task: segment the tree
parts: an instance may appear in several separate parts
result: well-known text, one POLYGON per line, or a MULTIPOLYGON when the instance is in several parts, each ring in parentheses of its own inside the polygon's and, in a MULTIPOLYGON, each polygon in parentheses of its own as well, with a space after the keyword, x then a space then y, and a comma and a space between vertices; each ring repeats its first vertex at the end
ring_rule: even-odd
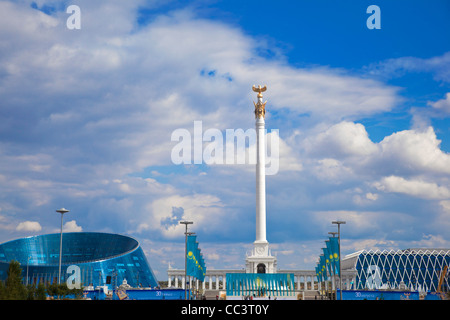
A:
POLYGON ((27 291, 26 287, 22 284, 22 270, 18 261, 12 260, 9 265, 6 282, 3 290, 3 295, 2 299, 9 300, 23 300, 27 299, 27 291))
POLYGON ((23 285, 22 270, 18 261, 12 260, 9 265, 7 274, 7 278, 5 282, 0 281, 0 300, 43 300, 47 299, 47 295, 63 299, 68 296, 71 298, 80 299, 83 295, 83 289, 69 289, 66 283, 58 284, 55 283, 50 285, 46 288, 44 284, 40 282, 37 287, 31 284, 27 286, 23 285))
POLYGON ((46 300, 47 296, 46 293, 46 289, 44 285, 45 284, 40 283, 37 288, 34 295, 34 299, 37 300, 46 300))
POLYGON ((42 283, 38 283, 40 284, 36 287, 35 285, 31 284, 27 285, 26 289, 27 291, 27 300, 46 300, 47 297, 46 292, 47 292, 44 284, 42 283))
POLYGON ((47 291, 48 295, 53 297, 56 298, 63 299, 69 296, 74 298, 77 299, 81 298, 83 294, 83 290, 81 289, 70 289, 68 288, 66 283, 57 284, 55 283, 53 284, 52 284, 47 287, 47 291))

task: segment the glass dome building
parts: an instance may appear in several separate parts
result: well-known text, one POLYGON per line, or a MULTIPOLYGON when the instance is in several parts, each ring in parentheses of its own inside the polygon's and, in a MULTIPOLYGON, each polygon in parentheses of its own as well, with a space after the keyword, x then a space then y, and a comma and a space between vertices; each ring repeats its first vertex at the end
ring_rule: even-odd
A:
MULTIPOLYGON (((130 237, 116 234, 89 232, 75 232, 73 233, 63 233, 62 244, 61 283, 65 282, 73 273, 73 265, 78 267, 81 286, 88 287, 107 286, 111 288, 121 285, 124 280, 132 287, 157 287, 158 283, 138 241, 130 237)), ((48 284, 58 283, 60 242, 60 233, 28 237, 7 242, 0 245, 0 280, 6 280, 8 267, 11 260, 17 260, 21 266, 24 283, 37 284, 41 283, 48 284)))

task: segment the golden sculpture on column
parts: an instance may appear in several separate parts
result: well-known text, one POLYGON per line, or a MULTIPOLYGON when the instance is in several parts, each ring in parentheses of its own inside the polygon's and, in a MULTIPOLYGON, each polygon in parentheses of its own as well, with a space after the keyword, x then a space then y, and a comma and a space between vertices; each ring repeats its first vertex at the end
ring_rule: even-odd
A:
POLYGON ((268 89, 267 88, 266 86, 263 87, 262 88, 260 84, 257 88, 254 84, 252 88, 254 92, 258 92, 257 98, 258 96, 258 101, 257 103, 253 102, 255 107, 255 117, 256 119, 261 118, 265 119, 265 106, 267 102, 267 101, 263 103, 262 100, 262 96, 263 98, 262 92, 264 92, 268 89))

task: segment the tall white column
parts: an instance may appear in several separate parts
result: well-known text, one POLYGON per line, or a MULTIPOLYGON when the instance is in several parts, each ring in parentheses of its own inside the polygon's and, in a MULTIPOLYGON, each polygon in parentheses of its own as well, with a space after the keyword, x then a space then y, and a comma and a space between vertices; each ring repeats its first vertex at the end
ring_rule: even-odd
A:
MULTIPOLYGON (((266 152, 265 147, 265 122, 264 118, 259 118, 259 116, 256 120, 257 146, 257 153, 256 176, 256 242, 261 243, 267 242, 266 237, 266 199, 265 176, 265 156, 266 152)), ((262 98, 259 98, 259 103, 262 103, 262 98)))
POLYGON ((253 86, 253 91, 258 93, 257 97, 258 101, 254 103, 255 109, 254 111, 255 115, 256 136, 257 140, 256 145, 256 238, 254 243, 254 247, 250 255, 247 255, 246 262, 246 272, 251 273, 263 272, 266 273, 276 273, 276 257, 272 256, 269 249, 269 244, 266 238, 266 185, 265 178, 266 174, 265 169, 266 145, 265 140, 265 106, 266 102, 263 102, 263 97, 262 92, 266 92, 266 86, 263 87, 259 86, 257 87, 253 86))

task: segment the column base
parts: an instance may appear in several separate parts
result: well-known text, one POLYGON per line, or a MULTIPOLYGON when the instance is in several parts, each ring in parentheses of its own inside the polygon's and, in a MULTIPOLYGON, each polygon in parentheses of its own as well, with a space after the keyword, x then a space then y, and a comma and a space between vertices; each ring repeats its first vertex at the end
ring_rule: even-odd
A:
POLYGON ((254 247, 251 252, 251 253, 247 255, 246 260, 246 273, 277 273, 277 260, 275 256, 272 256, 269 246, 269 243, 266 241, 254 241, 254 247))

